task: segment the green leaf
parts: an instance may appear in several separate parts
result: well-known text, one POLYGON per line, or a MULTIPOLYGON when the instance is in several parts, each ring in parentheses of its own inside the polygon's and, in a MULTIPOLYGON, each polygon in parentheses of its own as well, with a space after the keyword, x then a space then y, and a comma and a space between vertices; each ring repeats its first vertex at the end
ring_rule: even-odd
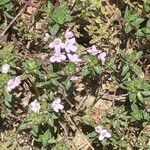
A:
POLYGON ((98 135, 97 134, 96 132, 92 132, 88 134, 87 137, 89 138, 96 139, 94 138, 98 135))
POLYGON ((126 72, 128 73, 123 77, 122 82, 124 80, 128 80, 130 77, 130 72, 126 72))
POLYGON ((31 130, 30 133, 35 137, 37 137, 37 133, 35 132, 33 131, 35 130, 31 130))
POLYGON ((76 66, 74 63, 68 63, 64 69, 65 76, 66 75, 70 76, 74 75, 76 71, 75 72, 76 66))
POLYGON ((0 74, 0 89, 3 89, 5 86, 9 78, 7 74, 0 74))
POLYGON ((51 79, 51 83, 56 86, 59 86, 61 84, 55 79, 51 79))
POLYGON ((87 65, 83 67, 81 73, 80 72, 81 76, 86 76, 90 74, 90 70, 89 72, 88 67, 87 65))
POLYGON ((150 116, 149 113, 148 113, 144 111, 143 112, 143 117, 144 119, 149 121, 150 120, 150 116))
POLYGON ((49 118, 47 123, 51 126, 54 126, 54 119, 53 118, 49 118))
POLYGON ((47 142, 50 144, 52 144, 56 142, 57 141, 53 138, 52 138, 47 142))
POLYGON ((12 42, 11 42, 7 43, 7 44, 3 49, 3 50, 9 52, 10 54, 13 50, 15 46, 14 45, 12 42))
POLYGON ((48 130, 44 133, 43 137, 43 141, 46 143, 48 143, 48 139, 49 140, 51 136, 50 137, 51 134, 49 129, 46 129, 48 130))
POLYGON ((144 36, 144 33, 140 30, 139 30, 134 34, 141 37, 142 36, 144 36))
POLYGON ((127 33, 132 32, 130 31, 134 28, 132 26, 128 25, 125 27, 125 32, 127 33))
POLYGON ((47 8, 48 12, 51 12, 53 9, 54 8, 52 3, 49 1, 48 2, 47 8))
POLYGON ((36 133, 38 133, 39 129, 38 125, 34 125, 32 128, 32 130, 36 133))
POLYGON ((46 148, 42 146, 41 150, 48 150, 46 148))
POLYGON ((10 0, 0 0, 0 5, 4 5, 12 1, 10 0))
POLYGON ((29 76, 29 74, 23 73, 21 76, 22 80, 26 80, 29 76))
POLYGON ((26 123, 22 122, 19 127, 19 130, 23 130, 28 128, 28 123, 26 123))
POLYGON ((121 106, 116 109, 116 111, 119 115, 120 114, 124 112, 125 110, 125 109, 124 105, 121 106))
POLYGON ((145 35, 150 36, 150 27, 144 27, 146 28, 142 28, 142 31, 145 35))
POLYGON ((67 91, 69 90, 72 84, 71 83, 70 79, 68 78, 67 78, 64 83, 65 87, 67 91))
POLYGON ((131 102, 136 101, 136 94, 134 93, 129 92, 128 95, 129 93, 129 99, 131 102))
POLYGON ((150 96, 150 91, 144 91, 140 93, 143 94, 145 96, 150 96))
POLYGON ((95 70, 97 74, 101 75, 102 74, 102 70, 101 66, 94 66, 94 70, 95 70))
POLYGON ((136 64, 131 67, 131 68, 134 73, 139 76, 143 73, 141 67, 136 64))
POLYGON ((52 100, 54 96, 54 92, 52 91, 51 90, 48 94, 49 99, 52 100))
POLYGON ((129 67, 126 63, 123 67, 121 75, 122 76, 127 75, 125 74, 129 71, 129 67))
POLYGON ((60 27, 58 24, 55 24, 51 29, 50 27, 50 32, 52 36, 56 35, 60 27))
POLYGON ((138 99, 142 102, 144 101, 144 99, 141 93, 139 91, 137 94, 138 99))
POLYGON ((11 94, 7 91, 5 89, 4 93, 5 101, 11 102, 12 100, 12 94, 11 94))
POLYGON ((142 18, 136 18, 136 20, 130 23, 135 27, 138 28, 140 23, 141 23, 145 20, 142 18))
POLYGON ((70 21, 71 16, 69 14, 69 10, 67 4, 63 4, 65 5, 61 5, 57 7, 55 7, 54 11, 51 17, 52 17, 52 20, 60 25, 63 25, 67 20, 68 22, 68 17, 70 21))
POLYGON ((133 112, 131 114, 136 120, 140 120, 144 117, 142 115, 142 111, 140 111, 138 107, 134 102, 131 106, 131 108, 133 112))
POLYGON ((130 19, 131 14, 128 9, 128 7, 125 11, 124 19, 127 21, 131 20, 130 19))
POLYGON ((51 84, 51 81, 46 81, 44 82, 36 83, 36 87, 41 87, 51 84))
POLYGON ((113 68, 111 69, 116 69, 115 60, 117 58, 111 58, 110 60, 106 62, 106 68, 111 68, 109 69, 113 68))
POLYGON ((137 51, 133 51, 130 55, 129 53, 128 60, 131 64, 131 62, 135 62, 135 61, 139 60, 142 54, 142 51, 138 52, 137 51))

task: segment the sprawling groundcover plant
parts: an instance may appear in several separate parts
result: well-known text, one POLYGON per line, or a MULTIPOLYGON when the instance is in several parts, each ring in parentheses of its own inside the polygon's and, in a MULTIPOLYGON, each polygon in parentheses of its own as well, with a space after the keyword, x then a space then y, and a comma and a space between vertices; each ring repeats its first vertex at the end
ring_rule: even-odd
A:
POLYGON ((0 119, 1 123, 0 132, 0 150, 11 149, 68 150, 86 150, 121 149, 146 150, 150 149, 150 81, 150 4, 149 0, 141 1, 123 0, 125 1, 97 0, 52 0, 48 1, 24 0, 0 0, 0 99, 0 119))

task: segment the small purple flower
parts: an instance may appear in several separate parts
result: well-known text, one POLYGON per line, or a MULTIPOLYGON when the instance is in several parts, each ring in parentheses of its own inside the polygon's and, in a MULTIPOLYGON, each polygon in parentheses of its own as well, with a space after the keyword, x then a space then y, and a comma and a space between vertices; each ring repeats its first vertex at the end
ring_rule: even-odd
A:
POLYGON ((65 47, 64 47, 66 52, 68 53, 73 52, 75 52, 77 49, 76 45, 75 47, 76 42, 75 38, 70 38, 72 39, 67 39, 65 43, 65 47))
POLYGON ((102 127, 101 126, 97 126, 96 128, 95 126, 95 130, 97 133, 101 133, 102 129, 102 127))
POLYGON ((19 76, 15 77, 14 79, 10 79, 7 84, 7 90, 10 91, 11 91, 17 87, 21 84, 21 77, 19 76))
POLYGON ((100 53, 101 53, 101 51, 97 49, 95 45, 92 46, 92 47, 87 50, 89 54, 90 53, 92 55, 96 55, 100 53))
POLYGON ((66 60, 66 56, 63 54, 59 52, 57 53, 55 53, 50 59, 50 60, 52 63, 57 62, 61 62, 65 60, 66 60))
POLYGON ((68 39, 73 37, 74 36, 73 32, 68 29, 67 29, 65 33, 65 38, 68 39))
POLYGON ((7 73, 9 70, 10 69, 10 65, 8 64, 4 64, 3 66, 2 64, 1 72, 3 73, 7 73))
POLYGON ((62 110, 64 107, 61 102, 61 99, 60 98, 56 98, 53 102, 52 105, 52 109, 53 107, 54 111, 58 113, 60 111, 58 110, 62 110))
POLYGON ((66 46, 64 45, 66 44, 62 43, 61 39, 57 38, 55 40, 49 44, 49 48, 54 48, 56 53, 60 52, 61 50, 62 49, 66 46))
POLYGON ((77 76, 73 76, 69 79, 73 82, 75 82, 75 83, 80 81, 81 79, 81 78, 77 76))
POLYGON ((38 103, 36 99, 32 102, 31 102, 30 106, 31 110, 35 112, 35 113, 39 113, 39 111, 41 107, 39 103, 38 103))
POLYGON ((102 129, 99 135, 99 140, 101 141, 105 139, 106 138, 110 138, 111 136, 111 135, 106 129, 102 129))
POLYGON ((44 37, 44 41, 47 42, 50 36, 49 33, 45 33, 44 37))
POLYGON ((99 137, 98 137, 100 141, 104 140, 106 138, 110 138, 111 136, 111 135, 107 130, 102 128, 101 126, 97 126, 96 128, 95 126, 95 130, 99 135, 99 137))
POLYGON ((70 54, 67 54, 68 57, 71 62, 77 63, 82 61, 77 54, 72 54, 74 55, 70 54))
POLYGON ((75 70, 77 71, 75 72, 79 72, 81 69, 81 67, 77 66, 75 70))
POLYGON ((99 59, 103 62, 105 62, 106 58, 106 54, 107 56, 106 52, 104 52, 98 55, 98 59, 99 59))

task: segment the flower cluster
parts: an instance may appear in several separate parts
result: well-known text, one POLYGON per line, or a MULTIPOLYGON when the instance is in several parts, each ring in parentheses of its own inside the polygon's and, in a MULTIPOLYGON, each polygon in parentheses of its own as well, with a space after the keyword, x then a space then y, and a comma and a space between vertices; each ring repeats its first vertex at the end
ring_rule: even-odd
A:
MULTIPOLYGON (((54 63, 56 62, 60 62, 65 61, 68 57, 68 60, 72 62, 77 63, 82 61, 77 54, 74 53, 77 51, 76 40, 75 40, 73 32, 71 32, 68 28, 65 33, 65 40, 67 40, 63 43, 60 38, 53 39, 55 40, 49 44, 49 48, 54 49, 54 55, 50 58, 50 62, 54 63)), ((48 37, 47 33, 45 38, 48 37)))
POLYGON ((82 78, 77 76, 73 76, 69 79, 73 82, 76 83, 80 81, 81 79, 82 78))
POLYGON ((7 90, 10 91, 11 91, 17 87, 21 84, 21 76, 18 76, 13 79, 10 79, 7 84, 7 90))
MULTIPOLYGON (((49 44, 49 48, 54 49, 54 55, 50 58, 50 62, 54 63, 56 62, 60 62, 65 61, 68 57, 69 61, 73 62, 77 64, 82 61, 77 54, 74 53, 77 51, 76 40, 75 40, 73 32, 71 32, 68 28, 65 33, 65 37, 66 41, 63 43, 60 38, 53 39, 55 40, 49 44)), ((102 52, 101 50, 97 49, 95 45, 94 45, 88 49, 87 52, 91 54, 92 55, 97 55, 98 59, 100 59, 102 62, 103 63, 105 62, 107 54, 105 53, 107 52, 102 52)), ((46 33, 44 39, 44 41, 47 41, 49 37, 48 34, 49 33, 46 33)))
POLYGON ((111 136, 111 135, 107 130, 102 128, 101 126, 97 126, 96 128, 95 126, 95 130, 99 135, 98 139, 101 141, 105 139, 106 138, 110 138, 111 136))
POLYGON ((4 73, 8 73, 8 72, 10 69, 10 65, 8 64, 4 64, 3 66, 2 64, 1 72, 4 73))
POLYGON ((52 106, 53 110, 58 113, 60 109, 61 111, 64 107, 62 103, 61 104, 61 99, 59 98, 57 98, 53 101, 52 106))
POLYGON ((99 59, 103 62, 105 62, 106 58, 106 54, 107 56, 106 52, 102 52, 102 51, 97 49, 95 45, 94 45, 88 49, 87 52, 91 54, 92 55, 98 55, 98 59, 99 59))
POLYGON ((30 109, 36 113, 39 113, 41 107, 39 103, 38 103, 36 99, 32 102, 31 101, 30 108, 30 109))

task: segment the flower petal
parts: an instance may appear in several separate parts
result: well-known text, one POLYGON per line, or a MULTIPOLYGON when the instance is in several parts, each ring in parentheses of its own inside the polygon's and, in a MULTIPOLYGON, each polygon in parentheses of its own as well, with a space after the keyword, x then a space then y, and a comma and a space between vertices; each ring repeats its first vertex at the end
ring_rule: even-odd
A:
POLYGON ((74 36, 73 32, 71 32, 68 28, 65 33, 65 38, 68 39, 73 37, 74 36))
POLYGON ((70 47, 69 47, 72 52, 75 52, 77 49, 78 48, 74 45, 70 45, 70 47))
POLYGON ((111 136, 111 135, 108 131, 105 137, 110 138, 111 136))
POLYGON ((53 55, 50 59, 50 62, 54 63, 55 61, 56 63, 56 60, 54 56, 53 55))
POLYGON ((104 52, 98 55, 98 59, 102 60, 104 62, 106 59, 106 54, 107 56, 106 52, 104 52))
POLYGON ((101 126, 97 126, 96 128, 95 126, 95 130, 98 134, 99 133, 102 131, 102 127, 101 126))
POLYGON ((70 40, 69 38, 69 43, 71 44, 75 44, 76 42, 75 38, 71 38, 70 40))
POLYGON ((49 44, 49 48, 53 48, 54 47, 53 42, 49 44))
POLYGON ((60 45, 56 45, 55 47, 55 51, 56 53, 60 53, 61 49, 60 45))
POLYGON ((58 109, 62 110, 64 107, 62 104, 59 104, 58 107, 58 109))
POLYGON ((104 140, 104 136, 100 134, 98 138, 100 141, 104 140))

